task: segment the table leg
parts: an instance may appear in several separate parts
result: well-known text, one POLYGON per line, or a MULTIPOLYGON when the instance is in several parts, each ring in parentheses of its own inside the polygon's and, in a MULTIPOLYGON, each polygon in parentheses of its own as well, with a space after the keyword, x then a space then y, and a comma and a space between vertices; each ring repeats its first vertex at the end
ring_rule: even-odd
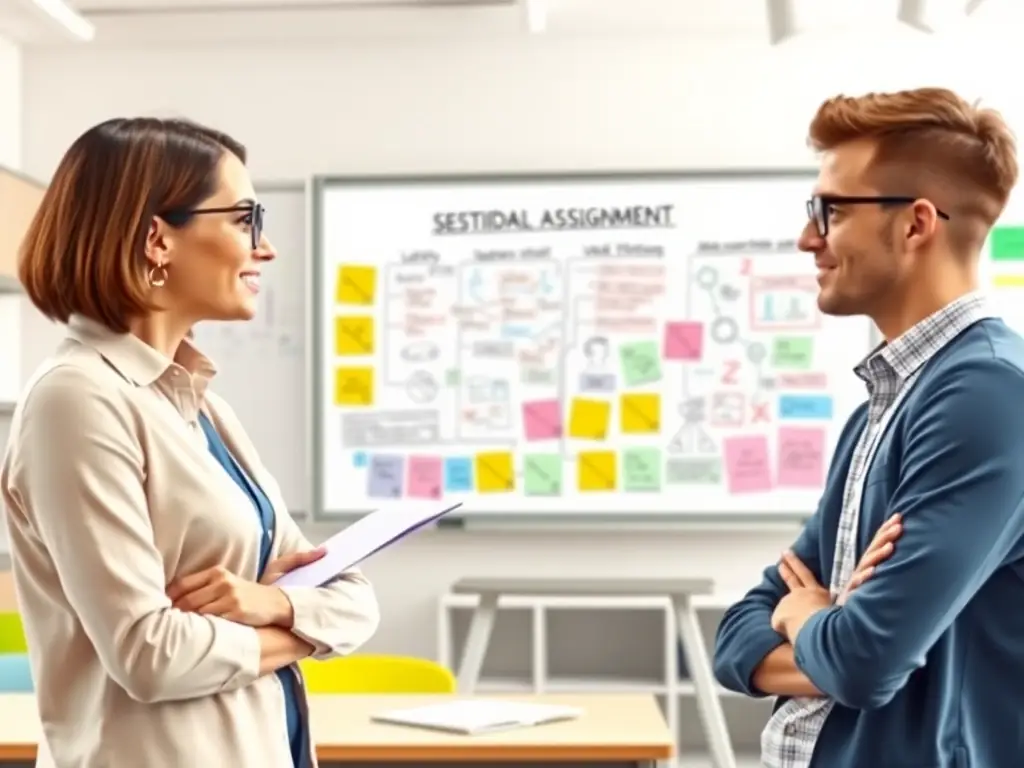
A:
POLYGON ((461 657, 457 677, 459 694, 473 694, 480 677, 485 656, 496 618, 499 595, 495 593, 480 593, 479 601, 474 611, 461 657))
POLYGON ((697 614, 688 595, 673 596, 679 635, 695 689, 696 699, 714 768, 736 768, 736 763, 709 656, 705 646, 697 614))

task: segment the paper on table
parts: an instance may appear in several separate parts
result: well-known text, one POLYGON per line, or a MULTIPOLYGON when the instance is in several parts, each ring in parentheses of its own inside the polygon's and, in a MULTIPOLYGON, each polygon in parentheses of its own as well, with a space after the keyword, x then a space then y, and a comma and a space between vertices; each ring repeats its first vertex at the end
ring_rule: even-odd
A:
POLYGON ((536 703, 482 699, 467 699, 450 701, 391 711, 373 715, 371 719, 378 722, 440 730, 470 735, 478 735, 575 719, 583 715, 583 710, 575 707, 536 703))
POLYGON ((366 515, 322 543, 327 552, 317 561, 289 572, 273 583, 278 586, 321 586, 339 574, 410 534, 462 506, 461 502, 439 510, 435 507, 418 504, 376 511, 366 515))

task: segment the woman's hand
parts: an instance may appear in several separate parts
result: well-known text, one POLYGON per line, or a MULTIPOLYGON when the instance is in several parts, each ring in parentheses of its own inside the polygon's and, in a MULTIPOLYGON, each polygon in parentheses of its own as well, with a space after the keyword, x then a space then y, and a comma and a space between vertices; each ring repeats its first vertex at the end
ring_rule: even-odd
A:
POLYGON ((175 608, 184 611, 216 616, 253 627, 277 626, 290 627, 293 621, 292 605, 283 591, 270 584, 284 574, 296 568, 318 560, 325 554, 323 549, 314 550, 281 556, 268 564, 260 583, 252 582, 231 573, 221 566, 215 566, 174 581, 168 586, 167 594, 175 608))

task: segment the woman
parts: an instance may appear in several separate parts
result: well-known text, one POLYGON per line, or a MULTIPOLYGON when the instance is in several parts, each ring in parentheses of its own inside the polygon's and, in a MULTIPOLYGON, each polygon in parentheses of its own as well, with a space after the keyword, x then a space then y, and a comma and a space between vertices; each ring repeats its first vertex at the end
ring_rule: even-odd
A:
POLYGON ((208 390, 215 368, 190 342, 190 328, 199 321, 249 320, 255 314, 261 268, 276 255, 262 231, 263 213, 245 166, 245 149, 230 137, 181 120, 115 119, 82 134, 63 158, 21 248, 20 277, 31 300, 44 315, 68 325, 68 337, 30 381, 15 414, 0 483, 6 508, 14 578, 30 651, 45 739, 38 765, 60 768, 182 768, 186 766, 315 766, 297 660, 347 654, 371 637, 379 621, 371 584, 353 570, 323 588, 278 588, 270 585, 279 575, 318 557, 287 512, 281 494, 230 407, 208 390))

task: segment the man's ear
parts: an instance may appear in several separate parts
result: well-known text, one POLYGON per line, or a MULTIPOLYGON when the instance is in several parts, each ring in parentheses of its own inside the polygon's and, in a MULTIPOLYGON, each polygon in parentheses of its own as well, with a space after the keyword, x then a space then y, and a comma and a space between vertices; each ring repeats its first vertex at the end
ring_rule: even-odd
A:
POLYGON ((173 231, 161 217, 154 217, 151 221, 147 234, 145 244, 145 257, 151 264, 165 266, 171 262, 173 231))
POLYGON ((939 219, 936 207, 928 200, 917 200, 910 208, 910 217, 906 229, 906 238, 908 246, 919 248, 934 236, 939 223, 939 219))

